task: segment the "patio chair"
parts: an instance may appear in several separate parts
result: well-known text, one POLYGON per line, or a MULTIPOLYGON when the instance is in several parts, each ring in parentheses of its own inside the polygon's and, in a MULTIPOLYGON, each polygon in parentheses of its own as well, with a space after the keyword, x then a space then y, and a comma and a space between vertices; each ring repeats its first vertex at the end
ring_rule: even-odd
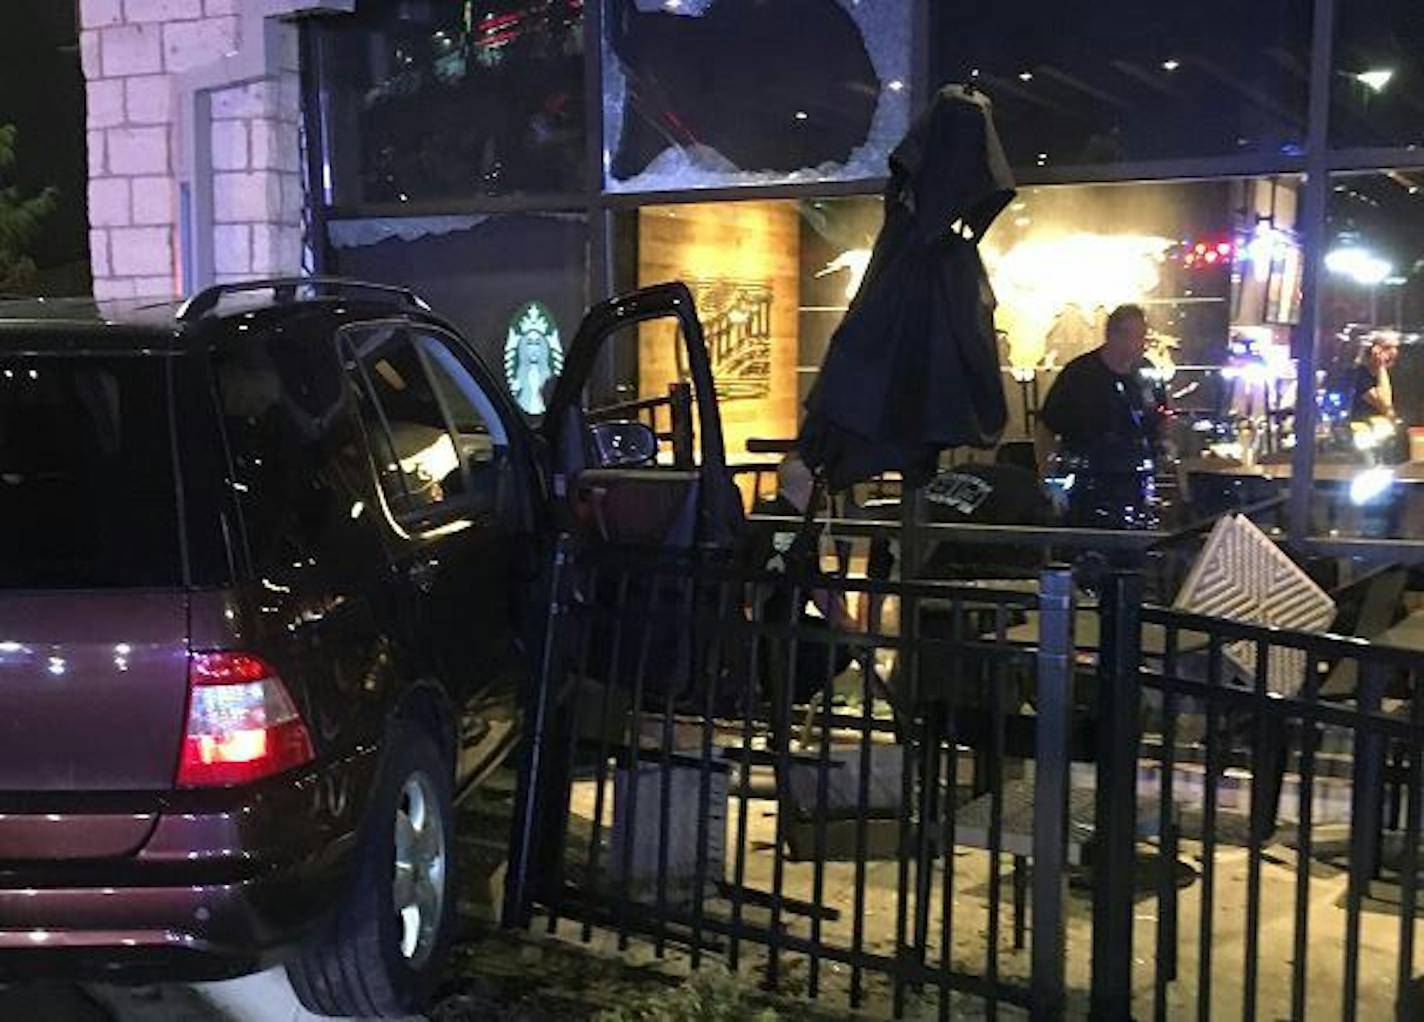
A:
MULTIPOLYGON (((1268 536, 1242 514, 1227 514, 1217 521, 1190 568, 1172 606, 1177 610, 1251 624, 1322 631, 1336 619, 1338 609, 1333 599, 1268 536)), ((1268 728, 1258 735, 1253 726, 1254 716, 1250 710, 1229 710, 1220 714, 1215 731, 1206 737, 1213 743, 1233 746, 1243 735, 1262 740, 1251 761, 1264 766, 1262 798, 1252 800, 1250 833, 1252 842, 1264 843, 1273 835, 1287 758, 1287 739, 1282 729, 1268 728)), ((1304 684, 1306 664, 1303 652, 1274 650, 1264 670, 1267 689, 1276 696, 1294 696, 1304 684)), ((1222 685, 1253 689, 1257 670, 1257 654, 1254 642, 1226 642, 1222 648, 1222 685)), ((1207 679, 1206 637, 1199 636, 1179 646, 1176 670, 1188 678, 1207 679)), ((1204 734, 1205 714, 1197 699, 1183 699, 1176 724, 1204 734)), ((1232 764, 1230 755, 1222 755, 1216 763, 1222 776, 1232 764)), ((1149 713, 1148 720, 1161 725, 1160 713, 1149 713)))
MULTIPOLYGON (((1331 629, 1334 633, 1373 641, 1389 630, 1399 619, 1403 594, 1409 582, 1409 569, 1400 565, 1391 565, 1375 570, 1339 589, 1335 595, 1341 611, 1331 629)), ((1320 680, 1314 691, 1315 697, 1327 703, 1357 699, 1359 692, 1359 663, 1354 658, 1342 658, 1323 667, 1316 676, 1320 680)), ((1407 769, 1395 751, 1385 766, 1382 776, 1388 798, 1383 825, 1398 830, 1408 778, 1407 769)), ((1296 722, 1289 738, 1299 740, 1303 735, 1303 725, 1296 722)), ((1396 711, 1408 714, 1408 707, 1396 711)))
MULTIPOLYGON (((1373 640, 1392 626, 1397 620, 1402 599, 1409 577, 1408 569, 1400 565, 1391 565, 1374 570, 1332 593, 1340 610, 1330 629, 1335 634, 1373 640)), ((1314 694, 1325 700, 1337 700, 1355 697, 1358 681, 1358 662, 1352 659, 1342 659, 1329 666, 1314 694)))

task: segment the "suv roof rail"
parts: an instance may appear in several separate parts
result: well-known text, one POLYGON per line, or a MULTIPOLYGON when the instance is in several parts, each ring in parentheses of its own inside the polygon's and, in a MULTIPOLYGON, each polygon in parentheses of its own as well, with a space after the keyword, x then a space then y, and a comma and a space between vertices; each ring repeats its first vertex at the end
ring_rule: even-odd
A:
POLYGON ((181 323, 200 319, 214 311, 225 295, 264 290, 274 290, 276 302, 292 301, 300 288, 310 288, 338 296, 344 293, 361 292, 398 300, 410 307, 430 312, 430 306, 422 298, 409 288, 342 278, 314 276, 310 277, 283 277, 212 285, 187 298, 178 308, 176 316, 181 323))

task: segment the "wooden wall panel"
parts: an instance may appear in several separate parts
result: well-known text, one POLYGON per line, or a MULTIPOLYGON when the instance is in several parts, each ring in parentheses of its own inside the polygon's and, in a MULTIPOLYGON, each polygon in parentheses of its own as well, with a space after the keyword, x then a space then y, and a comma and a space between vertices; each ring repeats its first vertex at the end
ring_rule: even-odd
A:
MULTIPOLYGON (((729 461, 765 460, 746 454, 745 443, 749 437, 795 437, 797 427, 796 386, 800 238, 798 206, 794 201, 753 201, 643 207, 639 221, 639 285, 679 279, 688 282, 698 297, 699 311, 712 346, 729 461)), ((669 324, 644 324, 639 337, 639 396, 664 395, 669 383, 679 378, 676 342, 669 324)))

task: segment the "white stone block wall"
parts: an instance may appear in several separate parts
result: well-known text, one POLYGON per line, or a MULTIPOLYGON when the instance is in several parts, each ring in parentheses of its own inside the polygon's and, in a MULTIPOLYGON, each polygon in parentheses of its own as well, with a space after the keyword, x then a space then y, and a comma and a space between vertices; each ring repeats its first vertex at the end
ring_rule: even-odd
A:
MULTIPOLYGON (((81 0, 81 53, 87 81, 90 237, 95 298, 169 298, 185 289, 179 222, 180 76, 224 60, 244 44, 242 34, 263 23, 241 16, 250 0, 81 0)), ((299 97, 295 26, 283 24, 267 79, 211 93, 214 268, 218 281, 300 272, 302 195, 299 150, 299 97)))
POLYGON ((302 190, 298 124, 300 101, 294 52, 292 66, 280 70, 272 79, 214 93, 212 104, 212 146, 215 273, 218 281, 296 273, 300 271, 302 234, 302 190))

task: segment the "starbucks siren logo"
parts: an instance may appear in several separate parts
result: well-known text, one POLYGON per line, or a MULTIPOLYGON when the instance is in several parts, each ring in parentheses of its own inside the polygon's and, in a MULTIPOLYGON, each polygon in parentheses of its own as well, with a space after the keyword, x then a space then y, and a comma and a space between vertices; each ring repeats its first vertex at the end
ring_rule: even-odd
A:
POLYGON ((520 408, 530 415, 542 415, 546 410, 546 384, 562 372, 564 361, 557 325, 550 310, 540 302, 534 301, 522 306, 511 320, 504 352, 505 376, 511 392, 520 408))

